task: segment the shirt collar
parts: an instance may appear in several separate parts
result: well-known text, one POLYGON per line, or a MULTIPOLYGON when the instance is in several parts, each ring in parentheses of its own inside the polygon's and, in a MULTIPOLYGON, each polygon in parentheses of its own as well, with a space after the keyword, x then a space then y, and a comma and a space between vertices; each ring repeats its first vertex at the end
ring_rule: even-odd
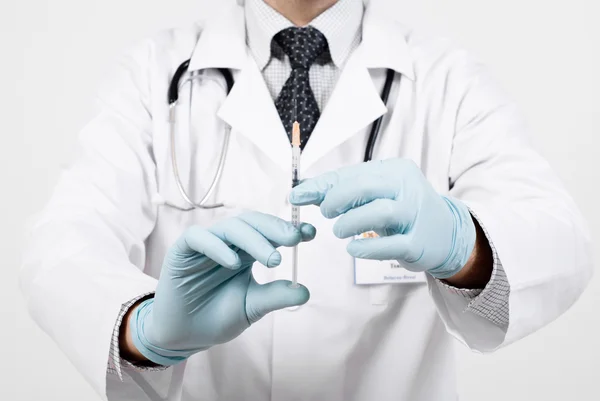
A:
MULTIPOLYGON (((363 2, 359 0, 339 0, 337 3, 322 13, 309 24, 323 33, 327 39, 332 60, 336 67, 341 68, 352 51, 359 41, 361 33, 361 24, 364 12, 363 2)), ((293 23, 273 9, 262 0, 246 0, 245 5, 246 29, 247 43, 259 67, 262 71, 268 64, 271 58, 271 45, 273 37, 282 30, 294 26, 293 23)))
MULTIPOLYGON (((391 68, 411 80, 416 80, 414 65, 414 53, 418 47, 415 42, 412 31, 388 16, 375 12, 372 7, 367 6, 364 13, 361 31, 357 36, 360 46, 356 49, 361 52, 360 57, 367 68, 372 69, 391 68)), ((225 8, 221 14, 210 19, 202 27, 200 36, 195 46, 188 69, 192 71, 210 68, 242 69, 246 64, 247 57, 252 57, 247 46, 247 35, 245 11, 243 0, 238 0, 238 4, 232 8, 225 8)), ((266 64, 271 59, 267 50, 266 64)), ((368 0, 362 0, 365 5, 368 0)))

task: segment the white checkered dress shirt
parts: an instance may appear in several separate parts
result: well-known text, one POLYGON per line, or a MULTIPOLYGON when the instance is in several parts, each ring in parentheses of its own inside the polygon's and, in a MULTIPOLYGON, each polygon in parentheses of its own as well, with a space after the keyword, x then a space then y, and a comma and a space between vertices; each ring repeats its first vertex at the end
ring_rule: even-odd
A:
MULTIPOLYGON (((324 34, 329 44, 329 53, 323 54, 310 68, 310 84, 320 109, 323 110, 334 88, 340 72, 349 56, 361 41, 361 24, 364 11, 362 0, 339 0, 336 4, 317 17, 310 24, 324 34)), ((245 10, 247 31, 247 43, 260 69, 273 99, 277 98, 292 70, 289 59, 272 39, 279 31, 295 25, 261 0, 246 0, 245 10)), ((494 262, 492 276, 485 289, 457 289, 438 280, 438 285, 444 290, 465 298, 470 301, 465 311, 477 314, 500 326, 507 327, 509 320, 508 304, 510 287, 495 248, 483 224, 473 214, 484 231, 492 250, 494 262)), ((122 367, 143 371, 162 370, 167 368, 161 367, 142 367, 133 365, 120 357, 119 350, 119 333, 122 320, 129 308, 138 301, 153 294, 143 294, 123 305, 114 329, 108 366, 108 372, 121 376, 122 367)))

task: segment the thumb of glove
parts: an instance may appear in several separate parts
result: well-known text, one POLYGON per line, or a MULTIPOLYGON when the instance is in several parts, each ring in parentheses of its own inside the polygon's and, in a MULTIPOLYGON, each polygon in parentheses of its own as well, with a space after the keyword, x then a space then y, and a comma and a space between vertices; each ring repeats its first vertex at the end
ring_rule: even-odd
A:
POLYGON ((253 324, 269 313, 284 308, 305 304, 310 299, 310 294, 307 288, 301 285, 296 288, 290 288, 291 281, 280 280, 262 285, 256 283, 253 278, 247 292, 246 305, 246 313, 250 324, 253 324))

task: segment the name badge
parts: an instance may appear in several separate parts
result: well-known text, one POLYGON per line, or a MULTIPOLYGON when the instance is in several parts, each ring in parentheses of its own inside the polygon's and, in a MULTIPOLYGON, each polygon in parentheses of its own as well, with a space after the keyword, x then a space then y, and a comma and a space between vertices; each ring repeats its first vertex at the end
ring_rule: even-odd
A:
MULTIPOLYGON (((403 268, 398 261, 394 260, 380 261, 354 258, 355 285, 384 284, 426 283, 425 273, 421 272, 415 273, 403 268)), ((370 232, 354 237, 357 239, 371 238, 378 237, 376 233, 370 232)))

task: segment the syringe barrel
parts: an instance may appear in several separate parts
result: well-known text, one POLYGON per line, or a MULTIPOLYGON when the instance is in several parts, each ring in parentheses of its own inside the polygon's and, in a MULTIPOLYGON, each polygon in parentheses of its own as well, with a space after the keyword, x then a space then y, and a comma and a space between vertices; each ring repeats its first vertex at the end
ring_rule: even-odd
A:
POLYGON ((296 187, 299 183, 300 158, 300 156, 301 152, 299 147, 297 146, 293 146, 292 149, 292 187, 296 187))

